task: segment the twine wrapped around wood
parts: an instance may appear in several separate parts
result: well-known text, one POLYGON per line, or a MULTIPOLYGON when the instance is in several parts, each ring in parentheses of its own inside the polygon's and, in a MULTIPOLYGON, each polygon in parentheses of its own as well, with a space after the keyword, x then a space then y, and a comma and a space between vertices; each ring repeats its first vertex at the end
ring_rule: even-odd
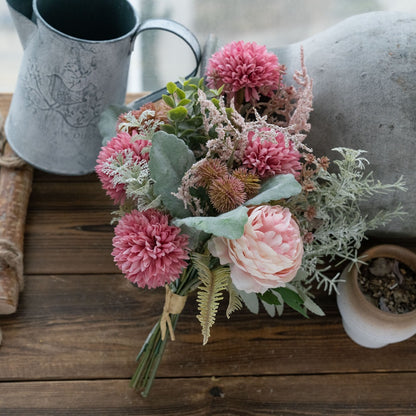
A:
POLYGON ((23 254, 21 250, 12 242, 4 238, 0 238, 0 261, 5 266, 15 270, 18 280, 19 284, 19 289, 23 290, 24 285, 23 272, 23 254))
POLYGON ((161 339, 164 340, 166 335, 167 327, 168 327, 171 340, 174 341, 175 339, 174 330, 170 318, 170 314, 180 314, 183 309, 187 299, 187 296, 183 296, 176 294, 172 292, 168 285, 166 285, 165 288, 166 289, 165 300, 162 316, 160 322, 161 335, 161 339))
POLYGON ((7 142, 3 128, 3 120, 0 114, 0 233, 0 315, 14 313, 17 309, 19 293, 24 288, 23 267, 23 242, 26 219, 27 208, 32 185, 33 169, 15 154, 7 142))
POLYGON ((3 167, 13 169, 18 169, 27 166, 26 162, 16 155, 12 154, 6 155, 4 152, 5 146, 7 141, 3 126, 4 122, 3 118, 0 113, 0 149, 2 150, 2 154, 0 154, 0 167, 3 167))

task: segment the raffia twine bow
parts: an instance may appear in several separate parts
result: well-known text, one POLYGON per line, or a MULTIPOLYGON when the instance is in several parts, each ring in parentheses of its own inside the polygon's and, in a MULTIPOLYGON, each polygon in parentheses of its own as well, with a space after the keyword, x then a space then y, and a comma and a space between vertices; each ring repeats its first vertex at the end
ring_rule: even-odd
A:
POLYGON ((165 338, 167 329, 168 327, 171 340, 174 341, 175 339, 174 330, 170 318, 170 314, 180 314, 183 309, 187 299, 187 296, 183 296, 176 294, 172 292, 168 285, 165 286, 166 291, 165 296, 165 301, 161 318, 160 322, 161 338, 163 341, 165 338))

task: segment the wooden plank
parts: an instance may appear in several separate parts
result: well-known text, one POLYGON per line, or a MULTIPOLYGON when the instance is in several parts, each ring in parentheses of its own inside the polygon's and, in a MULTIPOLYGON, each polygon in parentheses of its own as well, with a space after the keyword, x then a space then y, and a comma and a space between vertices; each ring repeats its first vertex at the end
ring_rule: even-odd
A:
MULTIPOLYGON (((116 271, 110 254, 112 249, 113 228, 110 224, 112 218, 111 213, 115 208, 112 202, 101 188, 98 181, 90 182, 70 182, 66 183, 56 182, 34 182, 27 219, 25 242, 25 270, 27 274, 68 273, 112 273, 116 271)), ((364 247, 374 243, 391 242, 391 240, 372 240, 365 242, 364 247)), ((400 243, 416 251, 416 242, 400 243)))
POLYGON ((277 415, 342 416, 350 415, 371 416, 396 415, 414 415, 416 407, 416 396, 408 393, 416 386, 416 375, 407 373, 390 374, 380 374, 346 375, 342 378, 334 375, 320 376, 250 377, 199 378, 162 379, 155 381, 151 394, 145 399, 130 389, 126 380, 107 380, 60 382, 35 382, 1 383, 0 407, 4 416, 53 415, 118 415, 190 415, 277 415))
POLYGON ((32 188, 32 192, 30 200, 30 210, 45 210, 49 211, 65 209, 69 211, 82 210, 108 210, 113 211, 117 209, 110 197, 106 195, 97 179, 90 181, 77 182, 72 180, 65 182, 42 182, 34 181, 32 188))
MULTIPOLYGON (((28 276, 26 288, 22 295, 17 314, 0 318, 0 325, 3 331, 3 345, 0 350, 0 380, 18 380, 128 378, 133 374, 136 364, 134 360, 146 336, 160 315, 163 306, 164 290, 145 291, 134 287, 120 275, 51 275, 47 276, 28 276)), ((246 311, 236 312, 228 321, 223 306, 220 310, 209 343, 203 347, 194 296, 190 298, 179 321, 176 333, 177 341, 169 343, 159 373, 159 377, 188 377, 203 376, 307 374, 416 371, 416 338, 378 350, 365 349, 356 345, 345 335, 334 300, 325 296, 319 301, 327 313, 327 317, 312 317, 308 320, 289 310, 280 318, 271 319, 264 313, 253 315, 246 311)))
POLYGON ((111 212, 102 210, 60 211, 51 212, 44 211, 29 211, 27 217, 24 256, 26 274, 53 274, 62 273, 66 274, 77 273, 113 273, 117 271, 111 256, 111 252, 113 233, 113 228, 110 224, 111 218, 111 212))

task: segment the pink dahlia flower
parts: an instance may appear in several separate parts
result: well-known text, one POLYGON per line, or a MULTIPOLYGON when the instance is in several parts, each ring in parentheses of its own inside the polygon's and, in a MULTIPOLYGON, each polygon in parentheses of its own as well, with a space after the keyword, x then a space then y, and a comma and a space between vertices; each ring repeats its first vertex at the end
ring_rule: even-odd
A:
POLYGON ((301 165, 300 161, 301 155, 289 140, 287 147, 283 133, 278 132, 275 137, 275 141, 268 140, 267 138, 263 139, 254 132, 250 131, 248 135, 248 143, 243 158, 243 166, 247 168, 250 172, 256 174, 262 179, 270 177, 279 174, 285 174, 289 173, 298 178, 301 170, 301 165))
POLYGON ((259 100, 259 89, 266 95, 280 86, 281 74, 283 71, 283 66, 279 65, 278 59, 276 55, 268 52, 265 46, 260 46, 254 42, 246 43, 241 41, 230 43, 214 54, 209 60, 206 72, 207 83, 210 88, 219 88, 224 84, 224 92, 233 97, 237 91, 244 89, 246 102, 252 99, 259 100))
POLYGON ((208 243, 208 247, 212 255, 219 258, 221 264, 230 264, 231 278, 237 289, 250 293, 263 293, 269 289, 283 286, 294 278, 301 264, 303 253, 303 244, 298 225, 291 215, 289 209, 278 206, 258 206, 249 208, 248 213, 249 217, 245 227, 243 236, 238 239, 232 240, 221 237, 213 237, 208 243))
POLYGON ((126 197, 124 184, 120 183, 114 184, 114 177, 116 173, 109 169, 109 164, 114 160, 119 157, 124 159, 124 155, 126 150, 132 151, 134 161, 138 163, 143 160, 149 161, 149 152, 142 152, 147 147, 151 146, 151 142, 146 140, 138 140, 132 141, 130 134, 123 132, 119 132, 116 136, 109 141, 107 145, 102 147, 97 159, 96 172, 106 192, 113 200, 115 204, 120 204, 124 203, 126 197))
POLYGON ((113 239, 113 249, 112 254, 117 265, 127 279, 141 287, 156 288, 176 280, 179 276, 183 268, 187 267, 188 251, 188 236, 181 234, 181 228, 169 225, 168 217, 157 210, 151 209, 142 212, 134 210, 123 217, 115 228, 115 235, 113 239))

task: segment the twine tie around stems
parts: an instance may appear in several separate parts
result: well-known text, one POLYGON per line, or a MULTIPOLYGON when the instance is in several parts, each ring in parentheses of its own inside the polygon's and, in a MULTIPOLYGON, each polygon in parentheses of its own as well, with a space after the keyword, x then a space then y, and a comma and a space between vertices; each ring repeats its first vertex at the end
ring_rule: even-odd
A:
POLYGON ((160 322, 161 337, 162 341, 165 339, 167 328, 168 327, 171 340, 174 341, 175 337, 173 327, 171 321, 170 314, 180 314, 182 311, 186 302, 187 296, 183 296, 173 293, 167 284, 164 289, 166 289, 165 300, 163 311, 160 322))

